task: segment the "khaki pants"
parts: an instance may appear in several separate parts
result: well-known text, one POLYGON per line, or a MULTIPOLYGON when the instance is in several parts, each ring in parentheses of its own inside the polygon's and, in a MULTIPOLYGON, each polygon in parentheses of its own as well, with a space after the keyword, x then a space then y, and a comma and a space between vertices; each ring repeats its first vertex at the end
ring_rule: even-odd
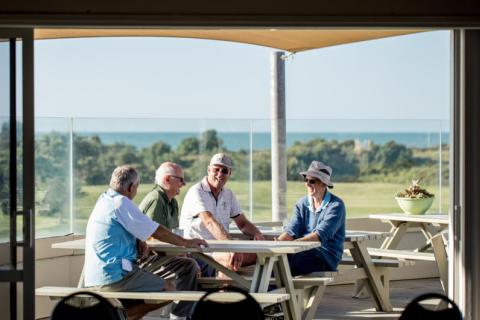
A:
MULTIPOLYGON (((197 290, 197 279, 199 272, 199 267, 195 260, 186 257, 166 256, 156 256, 147 264, 130 272, 121 280, 112 284, 98 287, 99 291, 121 291, 144 292, 157 292, 165 290, 165 281, 170 280, 174 281, 176 290, 183 291, 193 291, 197 290)), ((193 310, 194 302, 174 302, 172 313, 177 316, 190 316, 193 310)), ((126 306, 130 303, 126 301, 126 306)))

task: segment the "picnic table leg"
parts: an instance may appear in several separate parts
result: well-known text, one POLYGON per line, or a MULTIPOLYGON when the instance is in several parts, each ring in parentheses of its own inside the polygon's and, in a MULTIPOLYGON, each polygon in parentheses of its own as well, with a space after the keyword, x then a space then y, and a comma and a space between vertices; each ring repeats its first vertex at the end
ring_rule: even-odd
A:
POLYGON ((366 281, 367 287, 374 302, 378 311, 391 311, 393 310, 392 306, 390 302, 389 295, 385 291, 385 289, 381 282, 380 275, 377 271, 369 254, 364 241, 352 242, 353 247, 354 248, 350 249, 352 257, 356 263, 357 267, 363 267, 368 277, 366 281))
POLYGON ((271 256, 264 257, 258 253, 257 258, 257 262, 252 279, 251 287, 250 288, 250 292, 267 292, 270 280, 272 273, 274 262, 277 260, 276 257, 269 257, 271 256))
POLYGON ((401 239, 409 228, 409 224, 406 222, 395 223, 391 222, 392 226, 391 231, 390 229, 391 236, 385 239, 381 246, 381 249, 392 249, 397 247, 401 239))
MULTIPOLYGON (((280 270, 278 260, 275 264, 274 262, 273 269, 274 275, 278 275, 280 274, 280 270)), ((283 286, 282 280, 277 276, 275 276, 275 283, 277 288, 282 288, 283 286)), ((288 310, 289 306, 287 305, 287 301, 283 301, 282 303, 281 301, 282 310, 288 310)), ((291 319, 289 314, 286 312, 284 312, 284 318, 287 319, 291 319)))
POLYGON ((77 288, 82 288, 84 287, 85 273, 85 265, 84 265, 81 271, 80 277, 77 285, 77 288))
POLYGON ((202 253, 194 252, 192 252, 191 255, 208 264, 217 270, 223 273, 227 276, 231 278, 233 280, 237 282, 237 284, 241 286, 246 289, 250 289, 251 283, 246 279, 244 277, 229 269, 224 266, 211 257, 202 253))
MULTIPOLYGON (((405 234, 410 226, 411 225, 407 222, 388 221, 392 226, 390 230, 391 236, 387 237, 382 244, 380 248, 383 249, 392 249, 397 247, 401 239, 405 234)), ((355 285, 353 296, 355 298, 365 298, 369 295, 366 291, 366 280, 356 280, 355 285)))
POLYGON ((306 290, 305 295, 306 301, 304 304, 304 310, 302 314, 302 320, 312 320, 314 317, 319 304, 324 293, 326 288, 326 286, 313 286, 307 289, 306 290))
POLYGON ((279 255, 276 263, 278 266, 278 274, 275 274, 275 277, 280 279, 281 285, 286 288, 286 292, 290 294, 290 299, 286 302, 287 308, 284 312, 284 316, 288 316, 287 319, 298 320, 300 319, 299 306, 299 302, 296 296, 289 265, 288 260, 286 255, 279 255))
POLYGON ((445 249, 445 245, 443 241, 442 233, 440 233, 431 238, 431 243, 439 273, 440 281, 445 294, 448 294, 448 265, 447 254, 445 249))

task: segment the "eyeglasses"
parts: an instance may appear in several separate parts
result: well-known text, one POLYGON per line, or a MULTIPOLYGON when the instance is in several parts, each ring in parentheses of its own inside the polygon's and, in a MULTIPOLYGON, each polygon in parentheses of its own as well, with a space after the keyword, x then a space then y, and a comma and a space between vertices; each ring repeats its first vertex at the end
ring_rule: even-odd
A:
POLYGON ((225 175, 229 174, 230 170, 230 169, 224 167, 224 168, 215 167, 211 167, 211 169, 214 173, 218 173, 219 171, 223 174, 225 175))
POLYGON ((315 179, 309 179, 305 177, 304 178, 304 182, 308 183, 312 185, 313 185, 318 181, 315 179))
POLYGON ((185 184, 185 179, 183 177, 172 175, 169 176, 172 177, 179 179, 180 182, 184 184, 185 184))

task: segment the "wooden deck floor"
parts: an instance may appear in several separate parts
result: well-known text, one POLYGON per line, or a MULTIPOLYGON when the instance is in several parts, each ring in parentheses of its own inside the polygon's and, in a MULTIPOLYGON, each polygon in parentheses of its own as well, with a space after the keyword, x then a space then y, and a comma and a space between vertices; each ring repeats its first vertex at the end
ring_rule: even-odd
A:
MULTIPOLYGON (((442 291, 438 277, 431 279, 423 279, 391 281, 391 300, 395 311, 391 313, 375 312, 372 301, 368 298, 357 299, 352 297, 353 285, 340 285, 327 287, 323 298, 318 308, 315 318, 317 320, 337 320, 341 319, 345 320, 362 319, 389 320, 398 319, 405 305, 415 297, 423 293, 432 292, 442 293, 442 291)), ((146 320, 159 320, 166 319, 156 315, 154 312, 143 318, 146 320)))
POLYGON ((394 307, 394 312, 390 313, 376 312, 372 302, 369 298, 361 299, 351 298, 353 290, 353 285, 343 285, 327 287, 326 291, 317 311, 315 319, 322 320, 333 320, 342 319, 346 320, 361 319, 366 319, 385 320, 398 319, 405 305, 414 298, 422 293, 433 292, 442 293, 441 285, 437 277, 432 279, 423 279, 392 281, 391 284, 390 295, 392 303, 394 307))

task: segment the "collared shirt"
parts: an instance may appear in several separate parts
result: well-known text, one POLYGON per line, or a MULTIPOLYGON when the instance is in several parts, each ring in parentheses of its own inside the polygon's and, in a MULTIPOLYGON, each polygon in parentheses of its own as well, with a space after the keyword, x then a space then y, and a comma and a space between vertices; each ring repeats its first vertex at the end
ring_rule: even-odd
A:
POLYGON ((158 223, 153 221, 139 210, 131 200, 115 191, 110 188, 100 196, 90 216, 87 224, 85 244, 85 286, 89 287, 92 286, 107 285, 120 280, 129 272, 133 269, 137 257, 136 240, 146 241, 155 231, 158 227, 158 223))
POLYGON ((171 230, 179 227, 179 212, 178 203, 176 199, 169 200, 165 190, 159 185, 155 185, 152 191, 149 192, 142 201, 139 206, 139 209, 153 220, 157 222, 167 228, 171 230))
POLYGON ((190 188, 185 196, 181 212, 180 223, 180 228, 184 230, 186 237, 193 238, 201 238, 209 240, 214 239, 214 237, 202 222, 199 213, 209 211, 213 216, 225 229, 228 233, 231 219, 236 217, 242 213, 239 203, 231 190, 223 188, 220 192, 216 200, 207 181, 207 177, 204 177, 201 182, 194 185, 190 188))
POLYGON ((319 209, 314 211, 312 197, 306 196, 300 199, 296 204, 293 211, 293 216, 285 230, 289 235, 296 239, 301 238, 313 232, 317 234, 322 245, 315 250, 316 254, 321 255, 323 259, 327 262, 332 270, 336 270, 343 254, 343 246, 345 238, 345 227, 346 213, 345 206, 342 200, 327 191, 319 209))

